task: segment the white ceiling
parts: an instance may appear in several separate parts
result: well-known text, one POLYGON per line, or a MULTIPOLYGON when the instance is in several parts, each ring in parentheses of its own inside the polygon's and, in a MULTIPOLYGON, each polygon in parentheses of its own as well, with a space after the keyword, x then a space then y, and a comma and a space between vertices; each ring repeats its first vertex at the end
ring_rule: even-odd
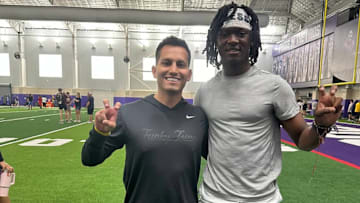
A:
MULTIPOLYGON (((306 26, 321 21, 323 9, 323 0, 0 0, 0 5, 46 6, 57 7, 57 6, 66 7, 104 8, 111 9, 129 9, 152 10, 179 11, 215 11, 225 4, 233 2, 250 6, 255 12, 269 14, 269 28, 262 29, 261 33, 270 36, 282 36, 286 34, 296 33, 302 28, 306 26)), ((144 25, 129 25, 129 31, 142 31, 145 29, 156 32, 161 31, 165 29, 176 32, 182 29, 183 32, 193 33, 206 33, 207 29, 205 26, 200 27, 168 26, 144 25)), ((328 14, 333 14, 338 11, 340 11, 355 5, 355 0, 328 0, 328 14)), ((77 29, 89 29, 122 30, 121 25, 112 23, 97 25, 93 23, 73 23, 77 29)), ((60 23, 48 22, 27 22, 24 23, 26 28, 52 28, 56 27, 62 29, 66 29, 70 28, 64 22, 60 23)), ((6 22, 0 21, 0 27, 6 27, 6 22)))

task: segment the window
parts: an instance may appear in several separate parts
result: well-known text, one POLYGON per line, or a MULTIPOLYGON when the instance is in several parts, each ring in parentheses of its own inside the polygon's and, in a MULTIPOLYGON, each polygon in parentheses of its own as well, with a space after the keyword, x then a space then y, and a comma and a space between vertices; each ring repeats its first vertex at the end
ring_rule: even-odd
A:
POLYGON ((10 71, 9 54, 7 53, 0 53, 0 76, 10 76, 10 71))
POLYGON ((39 57, 39 76, 42 77, 48 77, 61 78, 62 76, 62 57, 61 55, 49 54, 40 54, 39 57))
POLYGON ((114 57, 112 56, 92 56, 91 61, 91 75, 92 79, 114 79, 114 57))
POLYGON ((156 80, 153 76, 152 72, 152 68, 155 64, 156 62, 155 58, 143 58, 143 80, 148 81, 156 81, 156 80))
POLYGON ((196 82, 205 82, 212 78, 215 75, 216 71, 215 67, 209 64, 210 65, 206 66, 206 60, 204 59, 194 59, 193 66, 193 81, 196 82))

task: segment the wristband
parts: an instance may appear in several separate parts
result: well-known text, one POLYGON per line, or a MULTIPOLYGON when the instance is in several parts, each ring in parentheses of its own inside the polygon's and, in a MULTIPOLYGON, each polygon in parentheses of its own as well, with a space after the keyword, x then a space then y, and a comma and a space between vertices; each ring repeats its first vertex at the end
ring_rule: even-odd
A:
POLYGON ((328 127, 322 126, 316 124, 315 119, 312 124, 312 127, 316 129, 315 130, 317 133, 319 137, 321 137, 325 138, 326 134, 328 133, 332 130, 332 126, 328 127))
POLYGON ((110 132, 106 132, 106 133, 99 130, 99 128, 98 130, 94 124, 94 129, 97 133, 103 135, 104 136, 108 136, 112 133, 110 132))

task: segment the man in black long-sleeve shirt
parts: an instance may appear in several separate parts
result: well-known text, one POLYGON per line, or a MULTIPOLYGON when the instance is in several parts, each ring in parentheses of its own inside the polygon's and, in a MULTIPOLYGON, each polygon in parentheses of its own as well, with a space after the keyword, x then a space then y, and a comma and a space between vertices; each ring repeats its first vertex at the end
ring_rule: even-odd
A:
POLYGON ((185 42, 175 37, 169 37, 161 42, 156 51, 156 65, 152 70, 154 76, 157 80, 158 90, 156 94, 126 105, 120 108, 120 103, 116 104, 114 108, 110 108, 108 101, 104 101, 105 109, 96 113, 94 127, 83 147, 82 154, 82 161, 84 165, 93 166, 103 162, 114 150, 119 149, 126 145, 126 157, 124 173, 124 182, 126 190, 125 202, 134 203, 197 203, 197 185, 202 154, 205 158, 207 154, 207 138, 208 122, 206 116, 200 108, 189 104, 182 98, 182 91, 186 83, 191 78, 190 61, 190 52, 185 42))

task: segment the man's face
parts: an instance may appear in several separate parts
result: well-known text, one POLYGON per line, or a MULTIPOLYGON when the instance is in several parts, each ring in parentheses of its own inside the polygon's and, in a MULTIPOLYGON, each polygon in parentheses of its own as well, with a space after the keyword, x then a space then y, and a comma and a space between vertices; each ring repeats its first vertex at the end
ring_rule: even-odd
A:
POLYGON ((191 77, 192 73, 189 68, 188 59, 188 54, 185 48, 179 46, 175 46, 165 45, 160 51, 160 55, 156 65, 152 69, 153 75, 157 80, 159 91, 163 91, 167 93, 181 93, 187 81, 189 81, 191 77))
POLYGON ((249 61, 250 39, 250 33, 251 31, 247 29, 234 27, 229 27, 231 28, 222 28, 219 32, 217 36, 217 41, 216 45, 219 51, 221 58, 222 64, 231 63, 242 63, 247 62, 249 61))

